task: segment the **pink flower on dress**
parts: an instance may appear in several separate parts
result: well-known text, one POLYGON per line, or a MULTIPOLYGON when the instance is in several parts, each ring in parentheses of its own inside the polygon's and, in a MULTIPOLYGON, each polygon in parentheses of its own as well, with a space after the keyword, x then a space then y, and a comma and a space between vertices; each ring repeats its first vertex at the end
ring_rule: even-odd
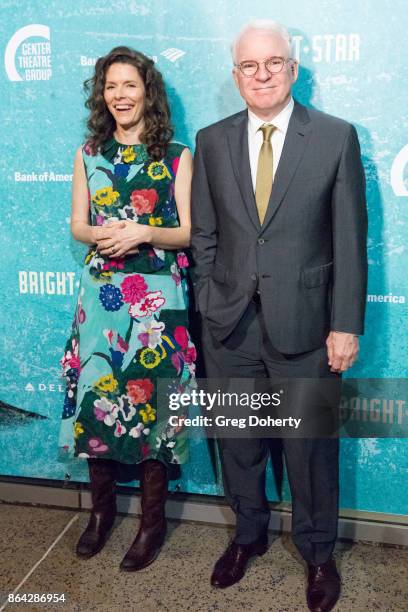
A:
POLYGON ((114 350, 122 353, 126 353, 129 347, 128 343, 126 343, 124 339, 115 331, 110 329, 104 329, 103 334, 106 338, 114 350))
POLYGON ((109 329, 105 329, 103 332, 104 335, 107 339, 110 345, 111 344, 112 346, 112 342, 114 337, 114 331, 109 329))
POLYGON ((154 189, 141 189, 139 190, 134 190, 131 194, 131 204, 134 209, 138 215, 149 214, 153 212, 155 206, 158 201, 159 197, 157 191, 154 189))
POLYGON ((80 324, 82 324, 85 322, 86 318, 86 314, 82 306, 81 300, 79 297, 77 308, 75 315, 75 318, 78 320, 76 321, 80 324))
POLYGON ((175 176, 176 176, 178 170, 180 159, 180 157, 177 157, 173 160, 172 165, 172 169, 175 176))
POLYGON ((159 291, 150 292, 145 295, 139 303, 133 303, 129 308, 129 314, 134 318, 149 316, 151 315, 164 305, 165 300, 162 296, 162 290, 157 290, 159 291))
POLYGON ((197 357, 197 353, 195 347, 193 346, 189 346, 184 353, 184 357, 185 363, 190 364, 191 364, 196 361, 197 357))
POLYGON ((80 369, 79 344, 77 340, 73 337, 71 344, 71 351, 67 350, 60 361, 60 363, 63 369, 64 375, 70 369, 80 369))
POLYGON ((185 349, 188 347, 189 335, 187 330, 186 327, 182 326, 177 326, 174 330, 174 337, 177 343, 180 345, 181 349, 185 349))
POLYGON ((77 368, 78 370, 80 367, 80 360, 78 356, 73 356, 70 361, 70 367, 73 369, 77 368))
POLYGON ((189 264, 188 259, 185 253, 183 252, 179 252, 177 256, 177 263, 180 269, 181 268, 185 268, 189 267, 189 264))
POLYGON ((105 444, 103 442, 100 438, 90 438, 88 442, 88 445, 90 449, 91 453, 103 453, 109 450, 109 447, 105 444))
POLYGON ((124 258, 118 258, 116 259, 111 259, 107 262, 103 264, 102 269, 105 270, 110 270, 111 268, 118 269, 124 269, 124 258))
POLYGON ((182 349, 172 354, 171 360, 179 375, 185 363, 188 366, 191 373, 194 371, 195 367, 194 363, 197 358, 197 353, 194 345, 190 340, 189 334, 187 330, 184 326, 177 326, 174 331, 174 338, 181 348, 182 349))
POLYGON ((102 410, 96 407, 95 409, 94 407, 94 414, 97 420, 99 421, 103 421, 106 415, 106 413, 102 410))
POLYGON ((140 301, 146 296, 146 292, 148 287, 143 277, 139 274, 135 274, 125 278, 121 285, 121 289, 123 296, 123 300, 127 303, 134 304, 140 301))

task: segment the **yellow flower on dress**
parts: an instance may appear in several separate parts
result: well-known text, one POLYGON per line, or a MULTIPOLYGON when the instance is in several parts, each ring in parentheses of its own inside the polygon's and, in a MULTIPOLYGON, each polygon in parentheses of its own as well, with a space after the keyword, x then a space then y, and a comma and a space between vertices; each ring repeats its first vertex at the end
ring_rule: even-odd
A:
POLYGON ((163 225, 163 221, 162 217, 150 217, 149 220, 149 225, 152 226, 159 226, 163 225))
POLYGON ((93 256, 97 254, 97 252, 96 250, 92 250, 86 255, 84 263, 87 264, 88 264, 90 260, 91 260, 93 256))
POLYGON ((114 191, 112 186, 108 186, 97 190, 92 198, 92 200, 96 205, 101 206, 110 206, 116 202, 120 195, 118 191, 114 191))
POLYGON ((155 418, 156 411, 152 407, 150 404, 146 404, 146 408, 139 411, 139 413, 142 418, 143 423, 146 425, 147 423, 155 421, 156 417, 155 418))
POLYGON ((147 172, 148 176, 154 180, 161 180, 165 178, 171 179, 171 176, 167 167, 163 162, 150 162, 147 172))
POLYGON ((103 376, 94 384, 94 388, 98 389, 103 392, 113 392, 117 389, 118 385, 118 381, 114 378, 112 374, 108 374, 108 375, 103 376))
POLYGON ((125 163, 130 163, 134 161, 136 157, 136 154, 132 146, 128 146, 127 148, 123 150, 122 154, 122 158, 125 163))
POLYGON ((84 433, 84 429, 81 423, 77 421, 74 426, 74 439, 77 439, 80 434, 84 433))
POLYGON ((157 350, 149 348, 144 348, 140 354, 140 362, 145 368, 150 369, 154 368, 160 363, 161 359, 159 352, 157 350))

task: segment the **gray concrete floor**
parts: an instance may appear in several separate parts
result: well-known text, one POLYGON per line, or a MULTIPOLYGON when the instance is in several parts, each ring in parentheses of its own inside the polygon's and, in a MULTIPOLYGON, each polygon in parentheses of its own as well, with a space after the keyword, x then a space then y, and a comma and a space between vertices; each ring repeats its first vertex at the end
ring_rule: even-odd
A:
MULTIPOLYGON (((87 512, 0 504, 0 610, 48 610, 68 612, 167 612, 207 612, 211 611, 296 612, 308 611, 305 602, 305 570, 289 536, 270 537, 270 548, 264 556, 253 561, 241 583, 223 591, 212 590, 209 580, 213 564, 224 549, 232 535, 231 529, 198 524, 171 522, 166 542, 157 561, 143 571, 131 574, 119 573, 118 566, 137 530, 138 519, 131 517, 118 517, 110 539, 103 550, 90 560, 79 560, 74 552, 76 542, 88 519, 87 512), (18 586, 18 593, 65 593, 66 602, 58 604, 3 604, 18 586)), ((408 612, 408 550, 361 543, 338 543, 335 556, 343 579, 343 592, 335 612, 408 612)))

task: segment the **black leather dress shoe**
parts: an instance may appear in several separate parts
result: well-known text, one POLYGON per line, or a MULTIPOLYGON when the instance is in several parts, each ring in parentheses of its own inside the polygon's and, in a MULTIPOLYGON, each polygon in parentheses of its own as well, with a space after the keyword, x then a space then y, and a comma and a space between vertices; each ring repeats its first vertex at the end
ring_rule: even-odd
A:
POLYGON ((322 565, 314 566, 308 565, 308 575, 307 602, 309 609, 313 612, 328 612, 333 609, 340 596, 341 582, 334 559, 332 558, 322 565))
POLYGON ((238 582, 245 574, 247 564, 250 558, 256 555, 262 555, 267 551, 268 547, 267 538, 263 537, 255 542, 247 545, 238 544, 233 541, 231 542, 225 552, 216 563, 211 578, 211 586, 218 588, 226 588, 238 582))

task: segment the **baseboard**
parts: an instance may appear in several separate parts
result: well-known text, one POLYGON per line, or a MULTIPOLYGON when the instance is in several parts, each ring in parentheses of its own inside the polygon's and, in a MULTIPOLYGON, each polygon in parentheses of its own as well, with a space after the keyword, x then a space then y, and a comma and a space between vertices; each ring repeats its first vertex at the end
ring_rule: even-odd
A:
MULTIPOLYGON (((391 545, 408 546, 408 516, 378 513, 346 509, 340 509, 338 534, 339 538, 354 541, 364 541, 391 545)), ((61 483, 31 484, 25 478, 23 483, 3 479, 0 483, 0 501, 4 503, 34 505, 74 509, 89 509, 91 505, 90 491, 84 485, 76 486, 72 483, 68 488, 61 483)), ((198 522, 223 526, 234 525, 235 519, 233 512, 221 497, 180 493, 172 493, 166 505, 166 513, 168 517, 176 520, 198 522)), ((289 532, 291 525, 291 512, 289 504, 271 504, 271 515, 269 529, 275 532, 289 532)), ((124 514, 140 515, 140 495, 137 490, 121 487, 118 493, 118 511, 124 514)))

